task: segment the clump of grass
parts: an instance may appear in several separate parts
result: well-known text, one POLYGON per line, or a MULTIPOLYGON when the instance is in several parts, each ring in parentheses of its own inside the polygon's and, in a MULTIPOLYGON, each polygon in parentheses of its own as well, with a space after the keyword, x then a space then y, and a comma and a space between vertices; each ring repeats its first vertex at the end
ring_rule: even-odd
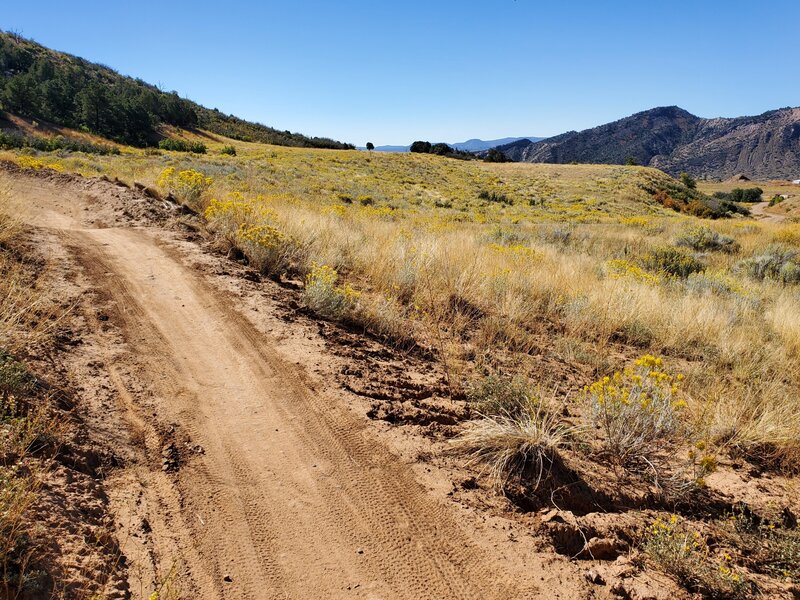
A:
POLYGON ((323 316, 335 320, 343 321, 351 317, 355 309, 360 294, 348 284, 341 286, 337 285, 338 277, 337 271, 330 266, 314 264, 305 281, 304 296, 306 302, 311 309, 323 316))
POLYGON ((232 145, 225 145, 220 149, 220 153, 224 155, 232 156, 236 156, 237 152, 235 147, 232 145))
POLYGON ((771 279, 786 284, 793 284, 800 283, 800 250, 781 244, 772 244, 759 254, 738 262, 734 269, 737 273, 743 273, 756 280, 771 279))
POLYGON ((742 457, 764 468, 795 474, 800 472, 800 403, 790 395, 781 395, 770 389, 775 382, 766 382, 760 386, 756 386, 744 399, 719 401, 716 405, 708 431, 717 444, 725 448, 734 456, 742 457))
POLYGON ((546 476, 547 471, 558 457, 558 451, 575 435, 575 429, 566 424, 542 402, 532 402, 523 410, 518 410, 515 414, 503 413, 486 416, 470 423, 462 433, 452 441, 453 449, 469 456, 469 464, 480 464, 484 466, 498 491, 504 489, 509 480, 513 478, 525 483, 535 490, 546 476))
POLYGON ((733 599, 750 597, 753 590, 752 586, 745 577, 733 564, 730 555, 724 554, 718 557, 713 555, 704 538, 676 515, 672 515, 667 518, 657 518, 647 530, 641 548, 649 559, 659 568, 672 576, 682 585, 692 592, 702 594, 704 598, 723 599, 733 599))
POLYGON ((19 220, 12 216, 9 205, 10 199, 10 191, 5 187, 0 187, 0 248, 5 247, 19 235, 21 228, 19 220))
POLYGON ((723 235, 705 225, 694 225, 684 230, 675 240, 676 245, 687 247, 699 252, 714 251, 729 253, 739 252, 740 247, 739 243, 732 237, 723 235))
POLYGON ((28 535, 30 525, 26 516, 36 497, 37 481, 32 475, 26 474, 14 467, 0 466, 0 594, 6 598, 16 598, 28 591, 36 581, 37 572, 29 568, 35 550, 29 542, 28 535))
POLYGON ((643 256, 640 261, 643 267, 649 271, 658 274, 681 278, 687 278, 690 274, 704 271, 705 265, 693 256, 677 248, 666 246, 667 247, 657 248, 652 250, 643 256))

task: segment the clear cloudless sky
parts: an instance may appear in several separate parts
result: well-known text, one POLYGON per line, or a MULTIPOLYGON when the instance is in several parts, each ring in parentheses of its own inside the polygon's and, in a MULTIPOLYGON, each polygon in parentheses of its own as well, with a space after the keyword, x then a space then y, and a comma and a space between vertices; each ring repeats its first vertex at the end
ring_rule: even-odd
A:
POLYGON ((531 0, 430 0, 158 1, 145 0, 103 1, 0 0, 0 26, 51 47, 106 65, 222 111, 284 129, 362 144, 405 144, 415 139, 456 142, 472 137, 545 136, 587 128, 657 106, 678 105, 702 117, 754 115, 779 107, 800 105, 800 0, 675 0, 668 2, 612 0, 575 1, 531 0))

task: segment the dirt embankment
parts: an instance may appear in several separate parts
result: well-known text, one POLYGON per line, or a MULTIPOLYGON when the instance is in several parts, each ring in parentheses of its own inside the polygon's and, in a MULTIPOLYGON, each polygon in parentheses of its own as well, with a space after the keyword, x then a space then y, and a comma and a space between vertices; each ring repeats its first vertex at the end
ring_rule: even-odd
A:
MULTIPOLYGON (((83 327, 76 331, 75 348, 61 359, 70 384, 78 390, 89 433, 113 455, 103 480, 124 558, 115 565, 127 578, 134 598, 162 587, 187 598, 465 598, 595 597, 608 594, 587 581, 580 567, 541 549, 532 536, 516 534, 514 521, 452 502, 454 473, 426 461, 427 441, 368 419, 370 400, 341 388, 342 372, 358 379, 365 363, 387 374, 387 394, 411 393, 414 405, 437 402, 425 388, 442 386, 436 369, 309 319, 291 306, 282 305, 283 290, 204 250, 192 238, 192 224, 176 233, 179 211, 173 206, 112 183, 53 174, 43 177, 16 172, 8 174, 35 242, 59 259, 54 266, 65 285, 77 290, 83 327), (352 352, 368 356, 369 361, 351 365, 352 352)), ((442 401, 425 409, 429 426, 445 426, 459 407, 442 401)))

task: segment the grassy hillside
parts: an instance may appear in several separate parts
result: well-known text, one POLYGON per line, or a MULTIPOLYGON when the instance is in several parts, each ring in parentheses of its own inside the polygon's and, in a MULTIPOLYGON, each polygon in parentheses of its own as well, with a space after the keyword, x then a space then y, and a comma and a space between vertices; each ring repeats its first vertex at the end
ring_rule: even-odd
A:
POLYGON ((636 523, 627 535, 643 560, 673 575, 689 589, 714 597, 746 597, 750 590, 800 581, 800 542, 795 530, 782 529, 777 498, 796 497, 796 475, 800 470, 800 295, 800 227, 793 223, 759 222, 742 216, 712 221, 674 210, 673 204, 704 206, 705 197, 651 168, 597 165, 488 164, 417 154, 382 154, 275 147, 232 141, 212 133, 176 131, 176 135, 208 143, 207 155, 122 149, 120 155, 0 153, 22 166, 105 176, 152 187, 192 208, 202 218, 216 246, 269 277, 301 282, 304 305, 320 318, 345 323, 401 349, 423 348, 443 366, 450 396, 467 400, 472 421, 462 425, 453 447, 487 470, 498 486, 528 510, 552 505, 580 513, 581 502, 636 523), (746 512, 733 513, 740 501, 773 528, 752 526, 746 512), (675 546, 688 534, 698 543, 686 548, 675 546), (751 491, 750 476, 770 493, 751 491), (221 153, 230 144, 236 155, 221 153))
POLYGON ((118 142, 138 146, 155 145, 163 135, 163 124, 183 128, 200 128, 240 140, 290 146, 325 148, 347 148, 352 146, 332 140, 283 131, 221 113, 180 97, 174 92, 167 93, 140 80, 123 76, 109 68, 71 55, 48 49, 30 40, 0 31, 0 109, 20 116, 46 120, 54 125, 86 130, 118 142))
POLYGON ((190 143, 201 142, 208 146, 209 155, 203 156, 166 152, 157 155, 128 150, 112 161, 83 154, 70 155, 46 162, 87 175, 107 174, 154 184, 164 167, 201 170, 214 178, 217 187, 232 191, 243 185, 260 193, 278 194, 323 206, 359 207, 391 213, 394 218, 428 218, 438 221, 471 223, 518 223, 528 221, 546 221, 580 223, 614 222, 633 215, 675 215, 674 210, 666 210, 659 197, 685 198, 719 208, 712 199, 688 189, 662 172, 650 168, 595 165, 498 164, 460 161, 424 154, 390 154, 343 151, 320 152, 310 149, 267 147, 261 144, 236 142, 222 136, 201 131, 170 130, 170 135, 190 143), (222 149, 235 146, 236 156, 223 155, 222 149))

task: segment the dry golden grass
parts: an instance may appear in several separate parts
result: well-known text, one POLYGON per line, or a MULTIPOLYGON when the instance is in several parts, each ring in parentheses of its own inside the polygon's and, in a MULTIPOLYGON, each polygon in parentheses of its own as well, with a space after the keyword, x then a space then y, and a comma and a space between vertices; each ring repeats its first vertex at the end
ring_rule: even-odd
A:
POLYGON ((245 253, 253 264, 276 275, 283 271, 304 279, 316 264, 336 271, 338 287, 351 290, 346 317, 402 344, 412 341, 435 348, 446 365, 454 391, 476 367, 490 371, 502 365, 520 365, 524 375, 537 375, 528 354, 567 355, 609 373, 622 364, 609 364, 608 355, 620 352, 630 358, 646 353, 668 356, 687 376, 688 409, 684 416, 726 448, 756 455, 765 454, 784 467, 797 468, 800 371, 800 305, 795 286, 771 279, 753 280, 736 265, 763 252, 775 240, 800 249, 800 234, 793 226, 742 219, 703 222, 713 233, 734 239, 726 251, 686 249, 705 269, 684 278, 653 271, 643 259, 651 252, 684 244, 687 228, 700 222, 663 209, 645 190, 668 184, 669 178, 653 169, 594 165, 483 164, 426 156, 268 147, 222 139, 209 141, 210 155, 190 156, 166 152, 155 156, 129 150, 116 158, 77 155, 55 160, 64 170, 154 185, 165 168, 201 173, 214 182, 194 206, 206 212, 211 228, 245 253), (236 146, 237 156, 223 156, 215 144, 236 146), (505 195, 506 203, 481 199, 484 191, 505 195))
POLYGON ((18 352, 39 341, 48 328, 49 304, 36 282, 30 266, 20 261, 14 248, 21 230, 18 221, 10 216, 12 212, 10 190, 4 186, 0 190, 0 277, 0 595, 9 598, 25 597, 29 587, 30 565, 38 549, 32 537, 29 510, 34 502, 44 474, 49 468, 48 460, 40 456, 31 459, 32 452, 41 450, 45 445, 57 443, 62 427, 50 417, 41 402, 30 402, 33 391, 30 387, 30 375, 23 364, 13 358, 8 352, 18 352))

